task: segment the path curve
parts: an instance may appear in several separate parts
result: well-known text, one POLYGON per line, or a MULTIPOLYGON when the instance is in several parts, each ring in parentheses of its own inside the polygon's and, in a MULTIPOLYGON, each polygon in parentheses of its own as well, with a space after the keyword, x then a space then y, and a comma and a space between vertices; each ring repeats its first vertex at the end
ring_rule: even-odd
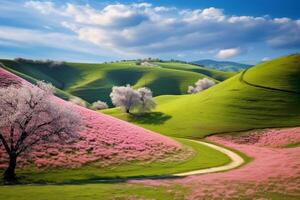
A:
POLYGON ((175 176, 185 176, 202 174, 218 172, 223 171, 225 171, 236 168, 240 166, 245 162, 243 158, 236 153, 230 150, 217 145, 205 142, 194 140, 189 140, 207 146, 223 153, 228 156, 231 160, 231 162, 227 164, 222 166, 214 167, 203 169, 190 171, 188 172, 173 174, 175 176))

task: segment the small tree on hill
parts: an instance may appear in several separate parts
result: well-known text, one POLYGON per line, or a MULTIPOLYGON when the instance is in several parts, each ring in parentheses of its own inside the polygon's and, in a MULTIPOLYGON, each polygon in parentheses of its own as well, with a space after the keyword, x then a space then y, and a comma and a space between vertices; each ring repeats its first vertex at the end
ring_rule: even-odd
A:
POLYGON ((216 84, 215 83, 215 82, 206 78, 202 78, 204 79, 199 79, 195 84, 195 86, 189 86, 188 89, 187 93, 188 92, 190 94, 194 94, 207 89, 216 84))
POLYGON ((125 86, 123 86, 117 87, 119 86, 114 86, 110 95, 112 102, 115 106, 120 107, 127 113, 130 113, 131 110, 135 108, 139 105, 141 104, 140 95, 140 94, 129 85, 125 86))
POLYGON ((86 102, 82 99, 78 97, 72 97, 69 101, 74 104, 84 107, 87 107, 86 102))
POLYGON ((153 98, 152 95, 152 91, 149 89, 145 87, 141 88, 140 87, 137 91, 140 95, 140 97, 141 103, 139 107, 139 111, 143 113, 149 111, 150 111, 156 107, 156 103, 153 98))
POLYGON ((4 148, 4 150, 7 154, 9 159, 9 163, 7 168, 4 173, 4 179, 9 182, 15 180, 15 169, 17 165, 17 158, 21 155, 29 152, 33 150, 33 147, 45 143, 64 143, 72 142, 78 136, 77 132, 80 126, 80 119, 78 114, 71 110, 71 106, 62 105, 54 100, 53 95, 53 86, 42 82, 38 82, 38 87, 32 86, 17 86, 13 85, 0 89, 0 148, 4 148))
POLYGON ((112 88, 112 92, 110 95, 112 102, 115 106, 120 107, 127 113, 129 113, 134 109, 138 110, 138 111, 143 113, 144 112, 150 111, 156 107, 156 104, 152 96, 152 93, 150 89, 144 87, 137 90, 135 90, 129 85, 125 86, 121 86, 119 87, 115 86, 112 88))
POLYGON ((99 100, 93 103, 92 104, 90 108, 94 110, 98 110, 107 109, 108 107, 107 103, 105 102, 103 102, 99 100))

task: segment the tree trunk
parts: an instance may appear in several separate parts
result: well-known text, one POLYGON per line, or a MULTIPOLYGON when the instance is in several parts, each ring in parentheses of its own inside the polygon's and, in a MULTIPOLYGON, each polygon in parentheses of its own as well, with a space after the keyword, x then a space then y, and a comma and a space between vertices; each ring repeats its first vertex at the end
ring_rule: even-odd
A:
POLYGON ((5 181, 10 182, 12 182, 16 180, 15 170, 17 162, 15 161, 17 161, 17 157, 15 152, 11 152, 13 153, 10 153, 9 158, 9 165, 5 172, 4 173, 4 177, 5 181))

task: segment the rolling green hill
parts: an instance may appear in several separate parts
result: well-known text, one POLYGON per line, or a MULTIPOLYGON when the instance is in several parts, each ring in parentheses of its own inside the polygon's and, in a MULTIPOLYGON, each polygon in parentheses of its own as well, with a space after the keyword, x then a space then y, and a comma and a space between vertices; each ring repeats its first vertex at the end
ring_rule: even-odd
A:
POLYGON ((172 69, 189 71, 198 73, 203 74, 207 76, 211 77, 219 81, 223 81, 229 78, 235 74, 235 72, 226 72, 213 69, 209 69, 202 66, 185 63, 175 62, 155 62, 155 64, 164 68, 172 69))
POLYGON ((224 71, 228 71, 237 72, 248 68, 252 66, 252 65, 241 63, 234 62, 230 61, 219 61, 207 59, 203 60, 200 60, 191 62, 193 63, 205 66, 207 68, 220 70, 224 71))
POLYGON ((101 64, 75 63, 64 63, 58 66, 52 66, 48 63, 30 62, 24 60, 20 61, 6 60, 0 60, 10 71, 30 81, 36 80, 44 80, 52 83, 55 87, 59 89, 61 93, 74 95, 80 97, 90 103, 100 99, 101 100, 110 103, 110 99, 109 95, 111 91, 112 86, 130 84, 136 88, 146 86, 150 88, 155 96, 170 94, 185 94, 189 85, 191 85, 199 79, 205 77, 209 77, 217 82, 219 80, 223 80, 231 75, 230 73, 226 73, 213 70, 203 70, 203 73, 197 72, 187 69, 188 67, 201 68, 191 65, 186 66, 178 63, 162 63, 163 67, 143 66, 136 65, 134 61, 120 62, 101 64))
POLYGON ((210 134, 245 130, 259 128, 293 126, 300 125, 300 54, 296 54, 260 64, 227 80, 216 85, 207 90, 197 94, 192 95, 168 96, 161 96, 156 98, 158 106, 154 112, 141 117, 127 115, 120 112, 119 108, 105 110, 103 112, 128 121, 132 122, 161 133, 172 136, 183 137, 202 137, 210 134))

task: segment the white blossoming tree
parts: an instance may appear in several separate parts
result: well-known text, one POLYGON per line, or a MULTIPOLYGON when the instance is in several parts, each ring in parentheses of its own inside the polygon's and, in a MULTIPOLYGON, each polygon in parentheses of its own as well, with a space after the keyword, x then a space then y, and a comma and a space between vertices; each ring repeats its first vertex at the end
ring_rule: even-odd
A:
POLYGON ((112 102, 115 106, 120 107, 127 113, 129 113, 133 110, 136 109, 141 112, 144 112, 149 111, 154 108, 155 108, 156 104, 154 100, 153 99, 151 90, 147 88, 141 88, 137 90, 134 89, 129 85, 125 86, 123 86, 117 87, 119 86, 114 86, 110 95, 112 102))
POLYGON ((99 100, 93 103, 92 104, 90 108, 90 109, 95 110, 101 110, 109 108, 108 107, 107 103, 105 102, 103 102, 99 100))
POLYGON ((140 97, 141 103, 139 107, 139 111, 142 113, 150 111, 156 107, 156 103, 153 98, 152 93, 152 92, 149 88, 143 87, 144 88, 140 88, 136 91, 140 94, 140 97))
POLYGON ((127 113, 130 113, 131 110, 135 108, 139 105, 141 104, 140 95, 140 94, 129 85, 125 86, 123 86, 117 87, 119 86, 114 86, 110 95, 112 102, 115 106, 120 107, 127 113))
POLYGON ((188 92, 190 94, 194 94, 207 89, 213 86, 214 84, 215 86, 215 82, 207 78, 202 78, 204 79, 199 79, 195 84, 195 86, 189 86, 188 89, 187 93, 188 92))

